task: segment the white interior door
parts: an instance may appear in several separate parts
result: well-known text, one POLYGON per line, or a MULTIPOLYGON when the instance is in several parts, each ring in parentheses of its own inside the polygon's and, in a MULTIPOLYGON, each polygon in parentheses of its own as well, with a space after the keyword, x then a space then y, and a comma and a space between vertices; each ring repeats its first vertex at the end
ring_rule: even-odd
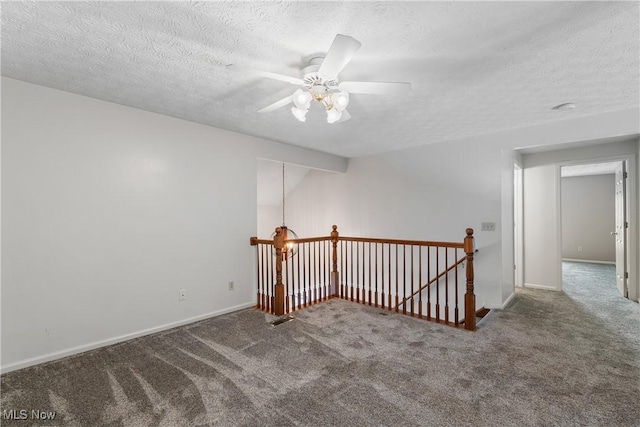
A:
POLYGON ((615 231, 613 232, 615 239, 616 263, 616 283, 619 290, 623 296, 628 297, 626 265, 626 202, 625 198, 626 192, 626 177, 625 162, 620 162, 620 165, 616 168, 615 195, 615 231))

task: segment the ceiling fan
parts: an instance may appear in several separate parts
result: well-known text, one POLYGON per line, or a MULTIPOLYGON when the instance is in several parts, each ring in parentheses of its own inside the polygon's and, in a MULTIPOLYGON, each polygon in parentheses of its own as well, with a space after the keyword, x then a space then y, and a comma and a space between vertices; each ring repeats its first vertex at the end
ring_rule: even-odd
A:
MULTIPOLYGON (((300 71, 303 77, 299 78, 276 73, 251 69, 252 73, 271 79, 282 81, 301 86, 292 94, 258 111, 260 113, 268 113, 293 103, 290 111, 299 120, 304 122, 312 101, 316 101, 323 105, 327 114, 327 123, 346 121, 351 117, 347 109, 350 94, 364 94, 387 95, 403 94, 412 90, 409 82, 362 82, 352 81, 340 82, 338 76, 361 46, 360 42, 347 35, 337 34, 325 57, 315 57, 309 60, 308 65, 300 71)), ((231 65, 235 68, 244 68, 240 67, 231 65)))

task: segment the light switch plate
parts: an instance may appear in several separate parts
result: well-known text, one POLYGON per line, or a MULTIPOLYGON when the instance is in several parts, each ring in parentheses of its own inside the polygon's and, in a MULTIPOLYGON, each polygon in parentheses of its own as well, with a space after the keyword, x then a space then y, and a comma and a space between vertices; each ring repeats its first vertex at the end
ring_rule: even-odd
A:
POLYGON ((495 222, 482 222, 481 225, 481 231, 495 231, 495 222))

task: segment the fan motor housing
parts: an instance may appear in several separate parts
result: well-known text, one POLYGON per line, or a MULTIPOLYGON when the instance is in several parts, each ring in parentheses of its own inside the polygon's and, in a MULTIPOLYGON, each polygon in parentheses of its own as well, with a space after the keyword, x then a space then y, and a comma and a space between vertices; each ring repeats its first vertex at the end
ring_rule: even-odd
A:
POLYGON ((337 78, 331 79, 326 79, 321 76, 318 71, 325 57, 314 57, 309 60, 309 65, 302 70, 303 77, 302 78, 304 83, 310 90, 315 87, 324 86, 326 90, 333 89, 337 89, 338 83, 337 78))

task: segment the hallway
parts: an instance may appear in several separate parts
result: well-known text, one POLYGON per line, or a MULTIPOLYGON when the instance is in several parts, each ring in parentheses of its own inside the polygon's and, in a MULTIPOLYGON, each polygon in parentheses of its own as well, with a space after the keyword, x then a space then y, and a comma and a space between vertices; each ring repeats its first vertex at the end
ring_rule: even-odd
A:
POLYGON ((596 316, 609 329, 616 335, 620 334, 634 342, 640 332, 640 305, 622 296, 616 287, 615 266, 607 264, 576 262, 564 261, 562 265, 562 282, 563 290, 570 298, 596 316))

